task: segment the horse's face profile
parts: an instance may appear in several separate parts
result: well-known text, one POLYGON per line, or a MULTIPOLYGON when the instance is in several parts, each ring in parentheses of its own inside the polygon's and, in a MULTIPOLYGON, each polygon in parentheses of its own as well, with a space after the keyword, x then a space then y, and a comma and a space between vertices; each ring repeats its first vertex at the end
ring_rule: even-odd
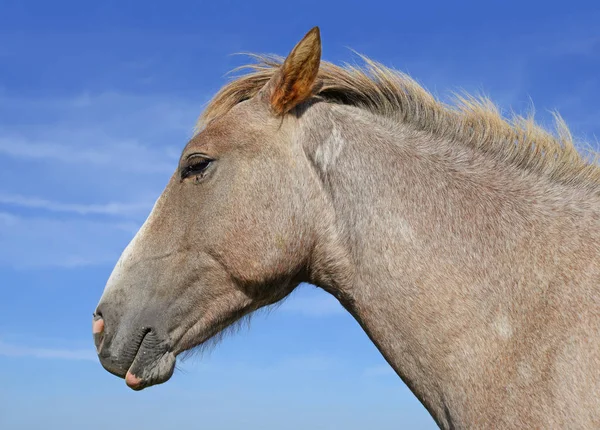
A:
POLYGON ((183 151, 178 167, 145 223, 123 253, 110 277, 95 314, 93 327, 99 357, 106 370, 126 379, 129 386, 138 389, 166 381, 172 375, 176 355, 205 341, 252 311, 282 299, 301 282, 316 240, 315 217, 307 215, 323 213, 320 188, 306 156, 294 138, 294 129, 298 119, 286 113, 310 96, 320 59, 320 39, 316 28, 304 38, 291 53, 284 67, 252 97, 237 104, 222 115, 212 120, 192 138, 183 151))

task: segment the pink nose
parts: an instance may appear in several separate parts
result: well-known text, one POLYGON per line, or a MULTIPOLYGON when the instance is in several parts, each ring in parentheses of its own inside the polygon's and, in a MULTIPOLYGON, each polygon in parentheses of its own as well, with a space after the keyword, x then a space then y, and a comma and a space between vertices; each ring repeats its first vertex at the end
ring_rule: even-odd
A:
POLYGON ((102 333, 104 330, 104 320, 102 319, 98 319, 93 321, 92 331, 94 335, 102 333))

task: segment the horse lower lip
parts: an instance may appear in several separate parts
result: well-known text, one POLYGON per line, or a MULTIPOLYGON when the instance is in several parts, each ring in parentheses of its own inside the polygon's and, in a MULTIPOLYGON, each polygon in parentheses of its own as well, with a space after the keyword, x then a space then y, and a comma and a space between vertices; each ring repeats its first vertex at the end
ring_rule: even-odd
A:
POLYGON ((128 371, 125 377, 126 384, 131 388, 135 390, 140 389, 141 386, 142 388, 143 380, 134 375, 129 371, 128 371))
POLYGON ((172 352, 168 351, 151 363, 140 366, 140 364, 135 361, 127 372, 125 379, 128 386, 134 390, 141 390, 150 386, 163 383, 170 379, 174 371, 176 359, 174 354, 172 352))
POLYGON ((175 364, 175 356, 168 346, 168 344, 160 339, 155 332, 150 330, 144 336, 141 341, 134 357, 125 375, 124 376, 129 387, 135 390, 139 390, 150 386, 164 382, 170 378, 174 370, 175 364))

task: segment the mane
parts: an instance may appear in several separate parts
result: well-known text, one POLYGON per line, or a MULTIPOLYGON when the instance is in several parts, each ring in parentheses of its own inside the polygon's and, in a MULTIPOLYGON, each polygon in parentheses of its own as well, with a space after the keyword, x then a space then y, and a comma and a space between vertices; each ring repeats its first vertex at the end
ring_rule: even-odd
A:
MULTIPOLYGON (((554 111, 555 135, 535 123, 532 115, 525 117, 514 114, 509 118, 503 117, 495 104, 485 97, 475 97, 468 94, 456 95, 454 104, 447 104, 438 100, 409 76, 361 56, 365 63, 363 67, 346 65, 342 67, 322 60, 313 96, 327 102, 360 107, 372 113, 393 119, 435 136, 465 144, 484 152, 497 159, 565 184, 576 184, 600 194, 600 166, 598 162, 600 155, 587 146, 585 156, 577 150, 568 127, 559 114, 554 111)), ((254 96, 271 78, 279 69, 283 61, 281 57, 250 54, 257 63, 241 66, 233 71, 248 70, 247 74, 238 77, 224 86, 208 104, 198 121, 196 131, 201 130, 213 119, 223 115, 237 104, 254 96)))

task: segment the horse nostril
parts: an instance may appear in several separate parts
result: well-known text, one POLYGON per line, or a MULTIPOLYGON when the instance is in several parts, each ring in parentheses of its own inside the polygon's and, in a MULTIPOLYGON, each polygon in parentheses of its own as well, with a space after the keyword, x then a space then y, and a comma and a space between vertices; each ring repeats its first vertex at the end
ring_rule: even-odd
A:
POLYGON ((100 318, 101 319, 94 320, 92 330, 94 335, 99 334, 101 334, 104 330, 104 320, 100 318))
POLYGON ((96 347, 97 352, 99 353, 102 345, 102 341, 104 337, 105 322, 100 312, 96 312, 93 317, 92 330, 96 347))

